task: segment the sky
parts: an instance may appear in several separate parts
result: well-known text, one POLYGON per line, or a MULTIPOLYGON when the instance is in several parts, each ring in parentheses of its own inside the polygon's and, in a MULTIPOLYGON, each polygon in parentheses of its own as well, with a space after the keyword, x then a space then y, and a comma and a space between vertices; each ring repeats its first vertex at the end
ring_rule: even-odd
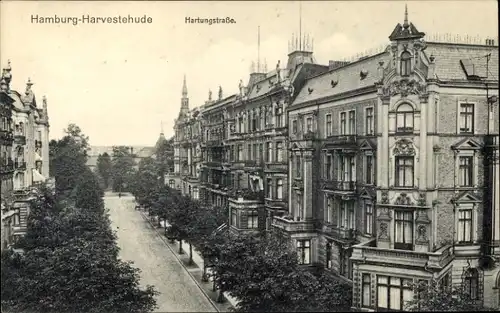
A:
POLYGON ((0 63, 4 68, 10 58, 13 77, 10 87, 23 93, 28 76, 34 84, 33 89, 40 103, 43 95, 47 96, 51 138, 61 138, 65 127, 70 123, 76 123, 90 139, 91 145, 154 145, 163 126, 165 136, 172 137, 174 121, 179 113, 183 76, 186 75, 190 108, 201 106, 208 98, 209 89, 213 91, 214 99, 220 85, 226 97, 237 92, 240 79, 247 83, 251 63, 258 61, 258 29, 260 25, 260 60, 266 62, 269 70, 274 69, 278 60, 286 64, 289 41, 294 33, 298 33, 301 15, 302 33, 314 39, 314 53, 317 63, 326 65, 329 61, 352 57, 369 49, 378 48, 388 43, 388 37, 397 23, 403 23, 405 3, 408 7, 409 20, 420 30, 429 34, 448 34, 498 38, 497 1, 482 0, 468 1, 305 1, 300 5, 298 1, 260 2, 197 2, 181 1, 155 2, 129 1, 125 2, 89 1, 84 2, 40 1, 0 1, 0 63), (84 14, 94 17, 137 16, 149 16, 152 22, 144 24, 49 24, 34 23, 32 17, 82 17, 84 14), (185 22, 186 17, 197 18, 230 17, 236 21, 232 24, 190 24, 185 22))

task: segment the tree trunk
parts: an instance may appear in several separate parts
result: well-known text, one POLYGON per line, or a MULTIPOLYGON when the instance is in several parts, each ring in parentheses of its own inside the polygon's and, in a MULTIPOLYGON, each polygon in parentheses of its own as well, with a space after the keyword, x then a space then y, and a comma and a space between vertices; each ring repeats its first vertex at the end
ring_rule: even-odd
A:
POLYGON ((219 292, 217 300, 218 303, 223 303, 224 301, 223 293, 222 289, 219 289, 219 292))
POLYGON ((189 243, 189 265, 193 265, 194 261, 193 263, 193 256, 192 245, 193 244, 189 243))
POLYGON ((216 281, 214 277, 213 278, 213 287, 212 288, 214 293, 217 289, 216 288, 216 281))
POLYGON ((179 252, 177 253, 182 254, 184 254, 184 252, 182 248, 182 239, 179 239, 179 252))
POLYGON ((202 281, 204 282, 208 282, 207 271, 207 267, 205 263, 203 267, 202 281))

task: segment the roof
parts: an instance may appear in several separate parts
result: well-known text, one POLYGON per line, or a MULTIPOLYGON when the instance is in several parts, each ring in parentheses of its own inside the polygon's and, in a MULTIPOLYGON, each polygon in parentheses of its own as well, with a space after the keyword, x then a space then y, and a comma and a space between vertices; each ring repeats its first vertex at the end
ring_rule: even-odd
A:
POLYGON ((390 56, 387 52, 386 52, 362 59, 311 78, 307 80, 304 86, 300 91, 295 100, 293 105, 319 99, 344 93, 348 91, 354 90, 374 85, 379 79, 378 72, 379 61, 383 61, 386 63, 390 56), (361 72, 368 74, 361 80, 361 72), (337 84, 332 88, 332 82, 337 84))
MULTIPOLYGON (((135 153, 136 157, 143 158, 151 157, 155 152, 155 147, 145 147, 135 152, 135 153)), ((135 149, 133 150, 135 151, 135 149)))
POLYGON ((437 78, 442 81, 464 80, 468 79, 466 73, 462 67, 461 60, 463 60, 464 65, 468 68, 474 65, 475 73, 484 78, 484 75, 489 79, 498 80, 498 71, 499 63, 498 46, 470 45, 463 44, 443 43, 427 42, 427 48, 425 52, 428 57, 432 55, 435 57, 436 68, 435 71, 437 78), (488 72, 486 72, 486 55, 491 53, 491 57, 488 66, 488 72))

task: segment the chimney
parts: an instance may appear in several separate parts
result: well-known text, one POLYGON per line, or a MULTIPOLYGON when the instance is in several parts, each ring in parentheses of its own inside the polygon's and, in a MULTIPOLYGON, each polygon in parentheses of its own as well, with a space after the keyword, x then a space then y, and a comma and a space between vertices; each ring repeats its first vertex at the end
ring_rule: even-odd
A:
POLYGON ((329 60, 329 71, 336 69, 343 66, 347 65, 350 62, 344 61, 339 61, 329 60))

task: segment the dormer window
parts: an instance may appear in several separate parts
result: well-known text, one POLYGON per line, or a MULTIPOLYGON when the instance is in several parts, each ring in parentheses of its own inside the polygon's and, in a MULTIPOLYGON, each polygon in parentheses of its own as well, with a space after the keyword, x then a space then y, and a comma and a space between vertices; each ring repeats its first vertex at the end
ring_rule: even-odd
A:
POLYGON ((400 67, 401 76, 409 76, 411 72, 411 55, 408 51, 404 51, 401 55, 401 69, 400 67))

